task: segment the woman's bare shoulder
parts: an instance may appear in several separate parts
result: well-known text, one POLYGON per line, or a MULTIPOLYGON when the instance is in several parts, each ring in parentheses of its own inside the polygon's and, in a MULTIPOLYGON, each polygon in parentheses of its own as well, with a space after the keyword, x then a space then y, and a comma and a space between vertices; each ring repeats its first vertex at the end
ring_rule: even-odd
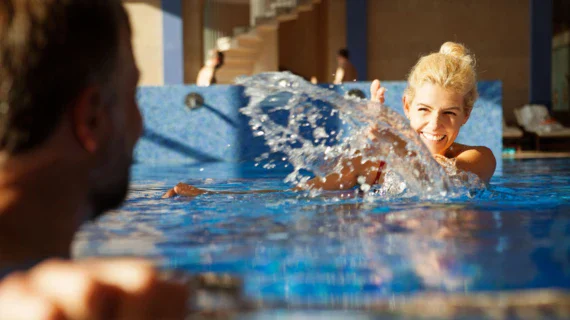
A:
POLYGON ((488 182, 495 170, 496 166, 496 159, 490 148, 483 146, 470 146, 459 144, 454 144, 453 149, 450 155, 456 159, 456 164, 459 168, 476 173, 479 177, 488 182))

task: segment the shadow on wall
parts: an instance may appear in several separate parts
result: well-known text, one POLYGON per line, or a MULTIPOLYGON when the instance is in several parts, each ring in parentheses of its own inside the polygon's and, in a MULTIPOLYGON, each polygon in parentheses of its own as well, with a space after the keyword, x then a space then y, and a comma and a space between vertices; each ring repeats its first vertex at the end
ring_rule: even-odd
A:
POLYGON ((239 113, 239 109, 247 104, 248 99, 243 95, 243 88, 238 86, 221 85, 206 87, 192 86, 139 87, 137 98, 144 118, 145 130, 143 135, 135 150, 136 161, 140 163, 186 163, 219 161, 236 162, 253 159, 259 154, 264 147, 264 141, 262 137, 255 138, 249 128, 247 117, 239 113), (199 94, 203 99, 203 104, 190 109, 186 104, 186 97, 191 93, 199 94))
MULTIPOLYGON (((249 119, 238 111, 249 102, 241 86, 219 85, 207 87, 182 86, 140 87, 137 96, 145 124, 145 131, 135 150, 135 158, 138 163, 192 163, 218 161, 232 162, 251 161, 268 150, 263 137, 254 137, 248 123, 249 119), (192 109, 187 107, 185 101, 188 93, 195 93, 203 97, 204 105, 192 109)), ((459 142, 471 145, 484 145, 491 149, 498 161, 497 171, 502 172, 502 86, 500 81, 481 81, 478 86, 481 97, 476 103, 469 121, 463 128, 458 138, 459 142)), ((401 98, 406 82, 387 82, 382 83, 391 94, 387 96, 386 104, 402 114, 401 98)), ((369 82, 359 82, 335 86, 333 90, 342 95, 349 90, 358 89, 368 98, 369 82)), ((324 124, 327 132, 336 130, 339 125, 338 119, 330 119, 324 124)), ((273 120, 279 122, 288 121, 288 114, 277 114, 273 120)), ((328 107, 322 104, 323 109, 328 107)))

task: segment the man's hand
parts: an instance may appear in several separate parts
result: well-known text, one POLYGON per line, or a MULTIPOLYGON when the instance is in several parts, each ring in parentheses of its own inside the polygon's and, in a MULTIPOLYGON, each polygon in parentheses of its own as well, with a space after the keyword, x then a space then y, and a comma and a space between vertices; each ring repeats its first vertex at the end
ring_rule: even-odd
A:
POLYGON ((62 319, 69 320, 82 319, 183 319, 188 312, 187 303, 190 290, 187 286, 160 279, 156 271, 148 262, 130 259, 111 259, 109 260, 88 260, 76 262, 60 260, 50 260, 40 264, 27 272, 16 272, 6 277, 0 284, 0 320, 37 319, 41 320, 62 319))
POLYGON ((194 187, 184 183, 180 182, 175 187, 168 190, 162 197, 163 198, 170 198, 176 195, 180 195, 184 196, 191 197, 197 196, 208 192, 208 191, 194 187))
POLYGON ((381 88, 381 84, 379 80, 374 80, 371 85, 370 90, 371 101, 379 102, 383 104, 384 104, 385 100, 385 96, 386 88, 382 87, 381 88))

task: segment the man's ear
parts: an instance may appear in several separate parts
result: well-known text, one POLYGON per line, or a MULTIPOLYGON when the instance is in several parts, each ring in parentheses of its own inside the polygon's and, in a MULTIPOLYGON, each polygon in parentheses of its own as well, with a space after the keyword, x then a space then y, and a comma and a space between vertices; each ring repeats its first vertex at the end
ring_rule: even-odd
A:
POLYGON ((92 153, 96 152, 100 146, 105 123, 104 114, 104 109, 102 105, 101 92, 100 88, 96 86, 92 86, 85 89, 79 94, 71 107, 72 129, 79 143, 87 152, 92 153))

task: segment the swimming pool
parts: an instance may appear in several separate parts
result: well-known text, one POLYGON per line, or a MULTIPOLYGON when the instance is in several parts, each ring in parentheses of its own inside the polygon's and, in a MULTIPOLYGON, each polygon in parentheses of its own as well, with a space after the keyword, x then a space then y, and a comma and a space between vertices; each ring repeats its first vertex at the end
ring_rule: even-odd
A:
POLYGON ((150 257, 165 269, 179 269, 194 273, 211 271, 236 275, 243 279, 245 296, 250 300, 283 307, 360 308, 393 299, 403 299, 422 293, 469 293, 546 288, 570 289, 570 158, 546 159, 504 160, 502 175, 493 178, 489 189, 475 198, 466 197, 439 202, 419 202, 413 199, 375 200, 333 192, 314 197, 285 190, 290 187, 281 181, 289 169, 283 163, 270 171, 251 163, 215 163, 168 166, 134 165, 132 191, 123 207, 82 228, 74 244, 75 257, 129 255, 150 257), (208 195, 195 198, 160 199, 161 194, 180 181, 211 189, 284 189, 279 193, 232 195, 208 195))

